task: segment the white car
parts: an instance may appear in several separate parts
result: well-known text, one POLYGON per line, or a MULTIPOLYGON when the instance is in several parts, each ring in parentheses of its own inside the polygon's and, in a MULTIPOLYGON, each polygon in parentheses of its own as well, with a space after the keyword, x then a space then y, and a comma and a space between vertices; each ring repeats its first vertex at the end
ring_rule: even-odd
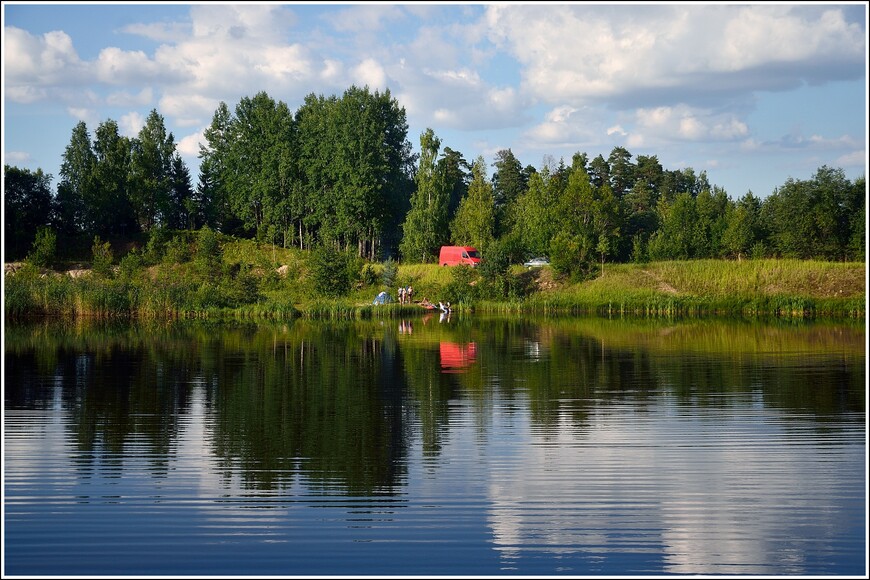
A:
POLYGON ((523 265, 528 268, 548 266, 551 264, 548 259, 544 257, 536 257, 524 263, 523 265))

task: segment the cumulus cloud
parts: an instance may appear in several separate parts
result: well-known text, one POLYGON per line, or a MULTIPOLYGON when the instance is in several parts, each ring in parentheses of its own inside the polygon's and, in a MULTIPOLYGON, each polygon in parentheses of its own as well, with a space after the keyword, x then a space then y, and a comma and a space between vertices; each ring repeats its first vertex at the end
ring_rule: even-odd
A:
POLYGON ((119 133, 128 137, 136 137, 145 124, 145 117, 138 112, 135 111, 122 115, 118 123, 119 129, 119 133))
POLYGON ((68 107, 67 112, 70 116, 80 121, 84 121, 88 127, 95 127, 99 124, 101 120, 98 112, 93 109, 78 107, 68 107))
POLYGON ((605 101, 612 106, 630 106, 639 102, 672 102, 679 93, 684 101, 689 98, 708 99, 717 94, 730 98, 737 94, 796 86, 801 83, 861 77, 866 57, 865 32, 859 24, 848 22, 841 8, 822 9, 810 6, 767 5, 735 6, 635 6, 631 13, 614 6, 599 7, 583 5, 550 6, 546 12, 531 6, 492 5, 486 15, 492 41, 510 51, 523 66, 523 87, 543 101, 577 103, 605 101))
POLYGON ((204 135, 204 128, 185 136, 176 143, 176 147, 179 153, 183 156, 190 157, 194 157, 198 155, 200 150, 200 144, 206 145, 207 141, 204 135))
POLYGON ((88 80, 90 75, 85 64, 80 60, 69 35, 61 31, 53 31, 37 36, 15 27, 5 27, 4 59, 5 75, 4 82, 5 88, 13 89, 10 96, 23 102, 30 102, 47 96, 46 87, 61 84, 82 84, 88 80))
POLYGON ((217 100, 195 93, 172 92, 164 95, 159 102, 159 112, 165 116, 177 119, 180 126, 193 126, 201 123, 200 119, 206 118, 211 119, 219 104, 217 100))
POLYGON ((153 97, 153 92, 151 87, 146 87, 136 94, 133 94, 127 91, 122 91, 111 93, 106 97, 106 104, 112 106, 121 107, 144 106, 151 104, 153 97))
POLYGON ((4 96, 13 102, 27 104, 42 100, 47 97, 48 91, 42 88, 27 85, 25 86, 11 86, 5 87, 4 96))
POLYGON ((357 65, 354 69, 353 74, 356 84, 363 86, 367 86, 372 90, 382 90, 386 88, 387 78, 384 68, 378 62, 373 59, 366 59, 357 65))
POLYGON ((749 135, 749 127, 730 113, 721 113, 693 108, 680 103, 680 105, 638 109, 635 113, 636 132, 643 135, 643 142, 656 141, 733 141, 745 138, 749 135))
POLYGON ((388 5, 367 5, 363 6, 354 6, 330 15, 328 21, 338 32, 374 32, 382 29, 388 25, 404 18, 404 13, 398 6, 388 5))
POLYGON ((125 51, 115 47, 109 47, 101 50, 95 65, 95 70, 98 80, 109 85, 121 85, 138 84, 145 80, 157 78, 162 71, 160 67, 142 51, 125 51))
POLYGON ((177 22, 161 22, 159 23, 137 23, 128 25, 121 28, 120 31, 125 33, 144 37, 159 42, 164 42, 173 43, 180 42, 191 35, 191 26, 189 23, 177 22))
POLYGON ((570 106, 559 106, 546 113, 544 121, 532 127, 524 133, 524 138, 529 141, 528 147, 546 150, 550 147, 579 147, 591 141, 596 133, 606 131, 600 124, 600 115, 588 107, 579 108, 570 106))
POLYGON ((796 133, 781 136, 777 139, 765 140, 760 140, 752 138, 746 140, 741 143, 741 150, 748 152, 763 152, 772 153, 793 152, 801 150, 823 152, 835 152, 839 151, 852 153, 864 149, 864 141, 849 135, 842 135, 838 137, 830 138, 815 134, 807 137, 796 133))
POLYGON ((4 162, 16 166, 25 166, 30 164, 32 160, 32 156, 28 152, 16 151, 9 151, 4 153, 4 162))
POLYGON ((847 167, 866 167, 867 163, 867 154, 865 150, 857 150, 845 154, 837 158, 836 162, 838 166, 847 167))

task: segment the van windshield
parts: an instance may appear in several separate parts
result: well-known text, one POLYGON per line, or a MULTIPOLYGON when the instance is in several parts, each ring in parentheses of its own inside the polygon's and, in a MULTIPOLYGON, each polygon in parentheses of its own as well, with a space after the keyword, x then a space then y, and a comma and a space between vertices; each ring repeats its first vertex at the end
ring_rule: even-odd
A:
POLYGON ((463 257, 478 258, 479 258, 479 254, 476 250, 474 251, 468 251, 466 254, 465 251, 463 257))

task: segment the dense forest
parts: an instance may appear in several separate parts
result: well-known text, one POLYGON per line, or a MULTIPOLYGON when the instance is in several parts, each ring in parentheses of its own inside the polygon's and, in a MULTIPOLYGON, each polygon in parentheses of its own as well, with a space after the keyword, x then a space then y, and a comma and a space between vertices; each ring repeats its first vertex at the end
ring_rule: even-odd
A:
POLYGON ((116 120, 104 120, 91 135, 84 121, 76 125, 63 155, 56 192, 52 192, 52 175, 5 165, 5 260, 18 260, 32 253, 48 235, 57 240, 58 258, 74 259, 89 252, 95 239, 136 247, 156 235, 201 228, 278 245, 308 249, 326 246, 351 251, 372 262, 395 257, 407 263, 435 262, 440 244, 472 244, 487 254, 515 262, 532 255, 549 255, 557 272, 583 278, 607 262, 708 258, 777 257, 864 261, 865 252, 866 177, 850 182, 842 170, 822 165, 809 180, 788 179, 762 200, 750 191, 735 199, 708 181, 705 171, 664 169, 655 155, 633 155, 621 146, 592 158, 578 151, 570 160, 550 160, 539 168, 522 164, 508 148, 497 153, 491 176, 482 155, 469 161, 461 153, 445 146, 431 128, 420 135, 419 154, 412 153, 405 111, 390 94, 352 86, 340 98, 309 95, 295 112, 264 92, 240 100, 233 109, 221 102, 200 146, 200 172, 195 186, 160 113, 153 109, 135 139, 120 135, 116 120))

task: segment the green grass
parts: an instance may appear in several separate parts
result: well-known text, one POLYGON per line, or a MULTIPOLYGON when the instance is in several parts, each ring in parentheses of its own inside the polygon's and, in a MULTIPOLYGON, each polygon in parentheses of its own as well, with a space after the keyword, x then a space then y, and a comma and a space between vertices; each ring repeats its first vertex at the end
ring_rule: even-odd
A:
MULTIPOLYGON (((347 295, 337 298, 322 297, 315 289, 307 268, 308 251, 285 249, 248 240, 225 239, 222 246, 223 262, 240 268, 254 278, 257 288, 252 291, 242 282, 226 279, 217 283, 196 275, 192 265, 158 265, 130 279, 73 278, 26 268, 5 278, 5 316, 112 317, 130 315, 148 319, 177 318, 213 318, 272 319, 305 318, 356 319, 408 316, 424 312, 418 306, 372 305, 374 297, 384 289, 396 300, 398 287, 413 285, 415 302, 425 297, 434 302, 443 300, 451 283, 455 290, 454 269, 431 264, 400 264, 394 284, 388 289, 382 285, 383 264, 371 264, 375 274, 374 284, 358 283, 347 295), (284 275, 278 275, 276 269, 283 265, 284 275)), ((815 317, 862 318, 866 311, 866 263, 854 263, 765 259, 736 261, 720 260, 667 261, 644 264, 605 264, 602 274, 593 279, 575 283, 554 279, 551 268, 528 270, 515 265, 508 274, 531 291, 527 296, 495 301, 478 299, 456 305, 458 309, 503 314, 595 314, 652 317, 724 315, 799 318, 815 317)))

